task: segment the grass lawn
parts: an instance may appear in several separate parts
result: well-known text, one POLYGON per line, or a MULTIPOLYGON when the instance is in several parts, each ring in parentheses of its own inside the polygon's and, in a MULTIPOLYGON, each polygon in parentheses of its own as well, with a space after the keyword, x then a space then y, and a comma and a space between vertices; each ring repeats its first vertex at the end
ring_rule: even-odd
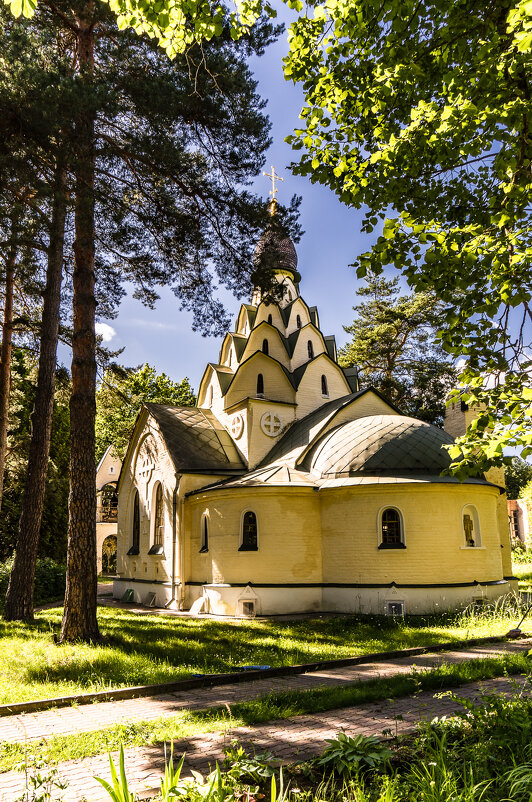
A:
POLYGON ((519 590, 523 592, 532 592, 532 562, 513 562, 513 575, 519 579, 519 590))
POLYGON ((483 611, 459 616, 417 617, 402 619, 362 616, 316 618, 296 621, 226 621, 137 614, 128 611, 99 607, 99 624, 105 644, 96 646, 82 644, 56 645, 52 635, 60 629, 61 609, 40 611, 33 625, 0 622, 0 703, 23 701, 118 687, 176 680, 197 673, 224 672, 241 665, 281 665, 360 655, 383 650, 428 645, 439 642, 453 642, 469 638, 504 634, 516 621, 515 609, 508 608, 494 614, 483 611))
POLYGON ((29 748, 32 762, 51 764, 66 760, 83 758, 124 748, 135 747, 190 738, 201 733, 219 731, 230 733, 233 728, 258 724, 304 714, 312 715, 324 711, 385 699, 389 700, 425 690, 439 691, 466 683, 508 674, 528 674, 531 662, 526 655, 506 655, 498 658, 478 659, 455 665, 444 665, 429 671, 414 671, 410 674, 362 682, 347 686, 317 688, 307 691, 288 691, 226 706, 197 711, 183 711, 151 721, 134 721, 115 725, 95 731, 49 737, 27 743, 0 743, 0 772, 16 769, 23 770, 26 752, 29 748))

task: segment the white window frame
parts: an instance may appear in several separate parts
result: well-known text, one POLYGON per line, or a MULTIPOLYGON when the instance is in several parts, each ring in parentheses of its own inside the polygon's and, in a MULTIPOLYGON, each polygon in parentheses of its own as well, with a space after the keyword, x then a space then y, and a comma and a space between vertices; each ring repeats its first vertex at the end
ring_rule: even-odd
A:
POLYGON ((154 482, 151 496, 152 500, 150 511, 150 547, 148 552, 149 556, 153 556, 164 557, 164 551, 166 524, 165 505, 165 489, 163 483, 159 478, 154 482), (157 498, 157 490, 159 486, 161 487, 162 499, 162 518, 163 522, 162 533, 162 544, 155 543, 156 526, 157 506, 156 502, 157 498), (160 546, 162 550, 159 552, 151 551, 160 546))
POLYGON ((467 503, 462 508, 460 518, 460 525, 462 544, 461 548, 469 550, 476 549, 481 549, 485 548, 482 542, 482 533, 480 525, 480 518, 477 507, 471 503, 467 503), (465 514, 468 514, 468 511, 472 512, 473 528, 475 542, 474 547, 468 544, 465 539, 465 532, 463 519, 465 514))
POLYGON ((258 551, 260 546, 259 531, 259 517, 255 509, 248 507, 241 512, 240 520, 239 535, 239 551, 247 552, 251 552, 258 551), (257 545, 256 549, 244 548, 243 537, 244 518, 247 512, 254 513, 255 517, 257 532, 257 545))
POLYGON ((209 549, 210 525, 210 516, 207 510, 202 513, 200 521, 200 546, 199 553, 208 553, 209 549), (205 523, 207 528, 207 538, 205 538, 205 523))
POLYGON ((377 516, 377 547, 381 550, 402 550, 406 548, 406 532, 404 516, 402 510, 397 506, 393 504, 385 504, 379 510, 377 516), (399 516, 401 540, 399 544, 383 544, 382 525, 383 512, 389 509, 392 509, 397 512, 399 516))

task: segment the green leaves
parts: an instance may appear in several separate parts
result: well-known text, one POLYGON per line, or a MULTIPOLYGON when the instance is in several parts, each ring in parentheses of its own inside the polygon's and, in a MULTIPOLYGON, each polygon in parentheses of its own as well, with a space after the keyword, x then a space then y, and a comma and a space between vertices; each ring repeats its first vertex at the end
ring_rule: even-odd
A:
POLYGON ((366 210, 363 231, 376 232, 371 249, 354 260, 358 276, 381 273, 390 264, 401 270, 414 292, 432 291, 449 308, 440 334, 442 347, 469 368, 461 386, 474 395, 473 405, 491 404, 494 421, 484 428, 482 440, 472 431, 461 444, 464 470, 473 469, 472 453, 466 443, 489 462, 500 463, 503 448, 520 445, 528 453, 527 429, 522 429, 524 391, 531 386, 526 351, 530 343, 532 286, 532 213, 529 201, 532 190, 532 104, 527 86, 532 68, 532 0, 517 0, 509 10, 474 0, 466 4, 444 0, 411 6, 407 3, 375 4, 373 0, 327 0, 320 21, 300 17, 289 33, 290 51, 285 61, 286 75, 302 84, 306 96, 302 127, 291 136, 291 146, 303 152, 295 171, 331 188, 345 204, 366 210), (318 111, 326 112, 327 126, 322 123, 318 111), (489 398, 483 394, 487 383, 491 387, 489 398))
POLYGON ((375 736, 358 735, 351 737, 342 732, 334 739, 327 739, 328 746, 325 750, 321 758, 316 761, 317 765, 346 777, 359 773, 364 770, 372 769, 381 770, 387 765, 392 754, 390 750, 375 736))
MULTIPOLYGON (((222 5, 213 5, 206 0, 148 0, 106 0, 117 18, 119 29, 132 28, 139 34, 144 33, 155 39, 171 59, 184 51, 192 44, 220 36, 223 30, 225 13, 222 5)), ((237 39, 250 30, 263 12, 272 17, 276 17, 276 12, 269 3, 263 3, 263 0, 235 0, 236 10, 229 16, 230 34, 233 39, 237 39)), ((15 17, 23 16, 32 18, 38 0, 4 0, 15 17)), ((298 11, 302 8, 301 0, 290 0, 298 11)))
POLYGON ((16 17, 20 17, 21 15, 27 18, 33 16, 36 6, 37 0, 4 0, 5 4, 9 6, 12 14, 16 17))

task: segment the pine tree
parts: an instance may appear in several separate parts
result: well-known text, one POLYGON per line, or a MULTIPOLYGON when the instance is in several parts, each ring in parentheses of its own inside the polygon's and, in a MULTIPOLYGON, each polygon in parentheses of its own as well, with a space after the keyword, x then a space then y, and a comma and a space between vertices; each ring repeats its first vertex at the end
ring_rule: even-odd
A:
POLYGON ((456 372, 451 361, 437 341, 436 332, 441 320, 441 310, 437 299, 430 293, 400 295, 399 281, 370 276, 363 287, 357 290, 357 295, 365 300, 355 306, 356 317, 352 325, 343 327, 345 331, 353 335, 353 339, 340 350, 339 362, 345 367, 358 365, 363 383, 376 388, 408 414, 439 426, 443 425, 446 397, 456 380, 456 372))
MULTIPOLYGON (((232 289, 248 291, 252 242, 266 220, 263 205, 247 192, 245 185, 261 166, 268 141, 268 124, 245 61, 248 53, 261 51, 273 35, 270 25, 259 25, 247 39, 233 44, 228 27, 220 38, 169 62, 153 43, 128 31, 119 32, 107 7, 100 3, 44 2, 29 25, 56 27, 59 40, 67 42, 74 70, 71 86, 72 126, 64 135, 69 147, 69 188, 74 197, 74 259, 71 288, 73 298, 70 497, 67 589, 61 639, 96 640, 96 567, 91 557, 95 542, 95 444, 94 437, 96 364, 95 309, 106 318, 112 315, 121 296, 121 281, 134 281, 136 292, 147 304, 155 302, 157 285, 170 285, 184 306, 195 311, 195 327, 218 332, 227 322, 222 305, 213 298, 213 265, 216 278, 232 289)), ((292 206, 285 217, 292 223, 295 210, 292 206)))

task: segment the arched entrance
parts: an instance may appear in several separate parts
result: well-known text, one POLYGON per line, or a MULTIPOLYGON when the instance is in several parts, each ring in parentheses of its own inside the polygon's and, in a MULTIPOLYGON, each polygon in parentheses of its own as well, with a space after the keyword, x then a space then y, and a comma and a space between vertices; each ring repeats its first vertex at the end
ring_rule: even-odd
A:
POLYGON ((109 575, 116 575, 117 553, 117 537, 114 535, 109 535, 104 540, 102 546, 102 573, 109 575))

